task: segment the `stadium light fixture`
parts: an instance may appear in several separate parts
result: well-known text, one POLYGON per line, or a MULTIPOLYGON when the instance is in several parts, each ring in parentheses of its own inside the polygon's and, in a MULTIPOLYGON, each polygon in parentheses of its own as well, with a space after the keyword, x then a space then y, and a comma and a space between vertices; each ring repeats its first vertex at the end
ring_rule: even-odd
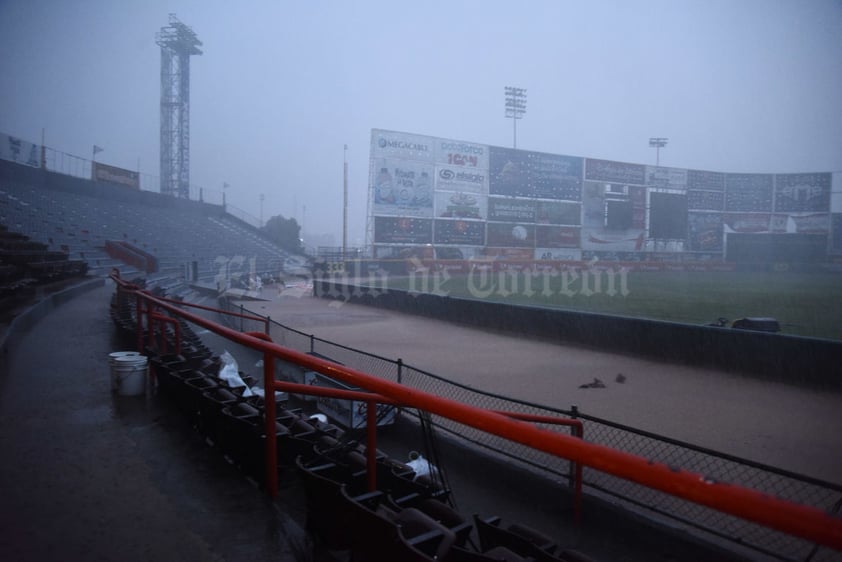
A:
POLYGON ((505 86, 505 117, 513 119, 513 147, 517 148, 517 141, 516 124, 518 119, 522 119, 526 111, 526 99, 527 97, 525 88, 521 88, 505 86))
POLYGON ((649 140, 649 147, 656 147, 656 166, 659 166, 659 152, 661 148, 665 147, 669 139, 661 137, 651 137, 649 140))

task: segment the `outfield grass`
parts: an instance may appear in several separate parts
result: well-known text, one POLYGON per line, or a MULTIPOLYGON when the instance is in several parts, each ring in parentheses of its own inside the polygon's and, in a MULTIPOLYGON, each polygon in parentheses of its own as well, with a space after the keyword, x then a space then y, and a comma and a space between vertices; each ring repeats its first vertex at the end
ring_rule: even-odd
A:
POLYGON ((479 298, 524 305, 545 306, 600 313, 649 318, 694 324, 706 324, 722 317, 732 320, 746 316, 765 316, 777 318, 786 334, 842 340, 842 275, 821 273, 697 272, 627 272, 624 279, 617 271, 601 273, 598 282, 592 273, 559 275, 539 273, 527 279, 525 274, 511 272, 463 275, 417 274, 408 278, 389 278, 389 288, 444 292, 453 297, 479 298))

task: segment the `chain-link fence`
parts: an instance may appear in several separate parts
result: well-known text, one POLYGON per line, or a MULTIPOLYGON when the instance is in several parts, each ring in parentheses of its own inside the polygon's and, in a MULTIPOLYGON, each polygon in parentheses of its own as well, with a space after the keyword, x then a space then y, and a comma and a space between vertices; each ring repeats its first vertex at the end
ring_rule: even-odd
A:
MULTIPOLYGON (((842 486, 786 471, 598 418, 576 410, 563 410, 515 400, 459 384, 401 362, 333 343, 271 321, 271 338, 276 343, 301 352, 317 353, 355 369, 432 394, 484 409, 535 415, 572 417, 584 422, 584 440, 702 475, 711 480, 738 485, 838 515, 842 510, 842 486)), ((838 553, 777 531, 596 470, 584 468, 583 483, 591 493, 652 517, 678 522, 690 529, 703 532, 716 539, 729 541, 776 559, 791 561, 826 561, 842 559, 838 553)), ((437 416, 432 416, 437 428, 539 471, 551 478, 572 484, 573 468, 569 461, 437 416)), ((264 331, 263 322, 230 317, 226 322, 243 331, 264 331)), ((232 312, 260 315, 240 305, 221 299, 221 307, 232 312)), ((543 429, 569 433, 570 427, 547 424, 543 429)))

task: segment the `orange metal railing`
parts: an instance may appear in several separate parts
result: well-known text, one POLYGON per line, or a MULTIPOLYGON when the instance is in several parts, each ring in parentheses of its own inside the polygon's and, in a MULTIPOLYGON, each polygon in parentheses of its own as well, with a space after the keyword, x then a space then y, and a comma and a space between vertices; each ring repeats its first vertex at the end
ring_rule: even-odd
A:
MULTIPOLYGON (((376 450, 376 403, 395 404, 428 412, 535 449, 651 488, 738 517, 835 549, 842 549, 842 520, 818 509, 784 500, 747 488, 713 480, 700 474, 585 441, 577 436, 569 436, 537 427, 532 419, 523 421, 510 413, 485 410, 375 377, 354 369, 280 346, 261 333, 242 333, 201 317, 127 284, 112 275, 121 290, 131 290, 136 294, 138 318, 138 343, 142 344, 142 302, 146 301, 147 327, 152 325, 151 315, 159 309, 209 330, 236 343, 264 353, 264 370, 265 412, 275 412, 274 390, 305 393, 367 401, 368 466, 374 467, 376 450), (275 380, 274 362, 276 358, 297 364, 368 392, 324 388, 275 380)), ((276 441, 266 438, 267 489, 273 497, 278 494, 276 441)), ((265 415, 267 435, 274 435, 274 420, 265 415)), ((369 470, 369 477, 373 479, 375 470, 369 470)))

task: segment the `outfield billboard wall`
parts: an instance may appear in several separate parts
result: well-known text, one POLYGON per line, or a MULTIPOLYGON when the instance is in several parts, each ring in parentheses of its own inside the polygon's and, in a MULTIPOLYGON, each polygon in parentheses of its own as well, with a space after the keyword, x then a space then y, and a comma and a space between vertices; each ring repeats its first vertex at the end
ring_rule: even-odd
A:
POLYGON ((725 259, 728 234, 781 234, 826 236, 828 253, 842 255, 842 195, 831 188, 842 183, 842 173, 734 173, 655 166, 515 149, 416 134, 374 129, 371 137, 368 242, 376 258, 414 256, 459 258, 486 256, 501 259, 558 260, 581 259, 620 259, 636 262, 707 262, 725 259))

